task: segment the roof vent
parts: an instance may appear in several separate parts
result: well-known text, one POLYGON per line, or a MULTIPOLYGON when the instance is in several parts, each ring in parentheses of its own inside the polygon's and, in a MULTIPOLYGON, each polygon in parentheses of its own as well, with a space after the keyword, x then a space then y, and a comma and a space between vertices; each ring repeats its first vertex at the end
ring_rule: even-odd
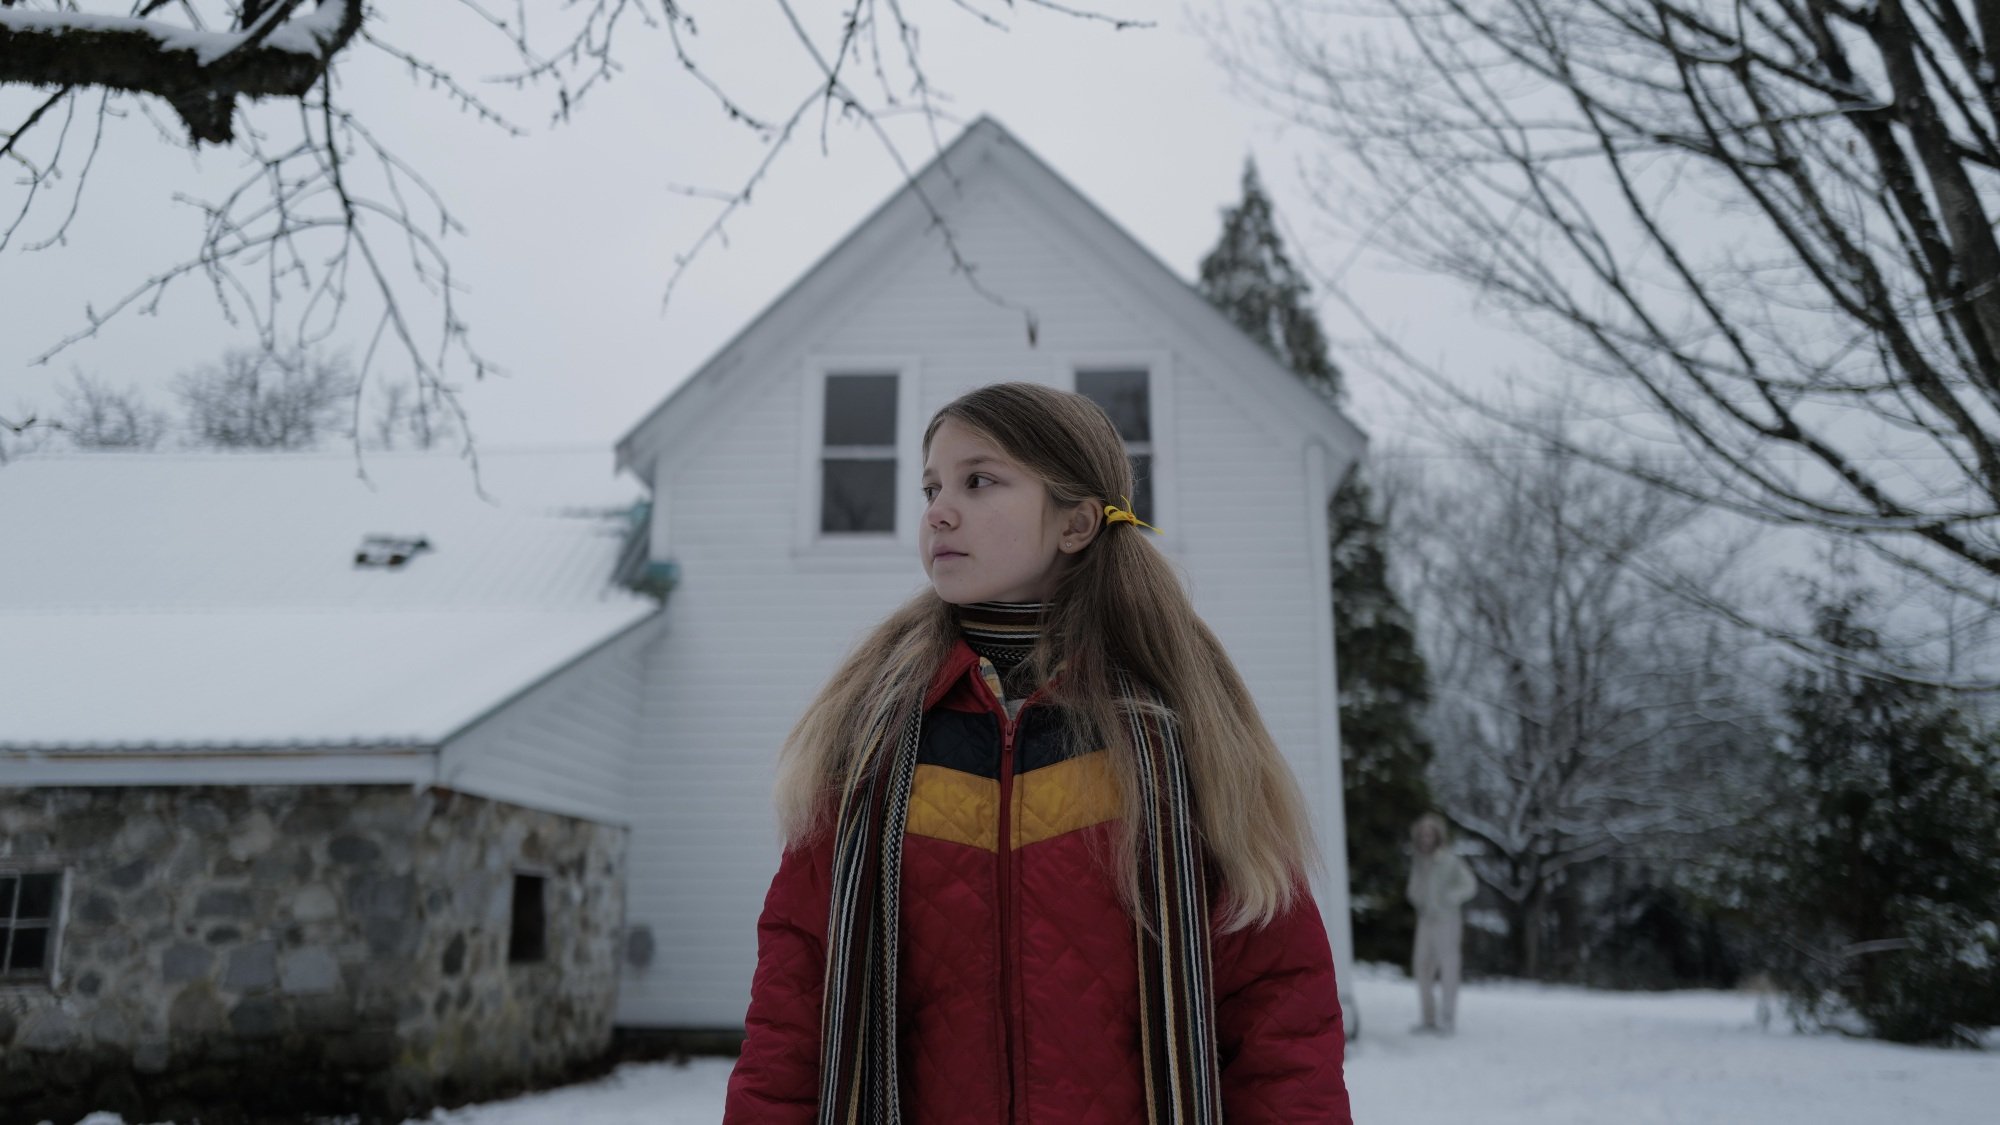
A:
POLYGON ((399 568, 418 554, 433 550, 426 537, 371 535, 365 537, 354 558, 356 568, 371 568, 392 569, 399 568))

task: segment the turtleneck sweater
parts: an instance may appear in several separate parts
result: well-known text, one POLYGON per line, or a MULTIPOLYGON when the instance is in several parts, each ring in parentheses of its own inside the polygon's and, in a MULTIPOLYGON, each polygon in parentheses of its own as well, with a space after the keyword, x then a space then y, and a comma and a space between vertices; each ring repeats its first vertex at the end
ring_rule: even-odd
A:
POLYGON ((1040 636, 1041 615, 1046 603, 980 602, 955 607, 955 617, 969 647, 992 664, 1003 685, 1003 705, 1011 716, 1017 712, 1019 700, 1030 694, 1034 685, 1025 682, 1026 660, 1040 636))

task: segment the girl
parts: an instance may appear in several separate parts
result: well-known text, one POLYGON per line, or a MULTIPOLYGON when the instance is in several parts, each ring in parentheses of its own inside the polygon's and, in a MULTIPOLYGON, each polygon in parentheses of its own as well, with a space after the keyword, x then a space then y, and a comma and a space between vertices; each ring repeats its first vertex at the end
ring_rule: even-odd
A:
POLYGON ((1240 677, 1132 513, 1106 501, 1132 492, 1131 464, 1108 416, 1087 398, 1025 383, 981 387, 940 409, 925 433, 920 556, 931 585, 877 628, 838 669, 789 736, 781 761, 778 800, 787 846, 764 905, 743 1052, 729 1082, 724 1125, 941 1125, 1348 1124, 1341 1019, 1325 930, 1303 879, 1313 851, 1300 796, 1240 677))

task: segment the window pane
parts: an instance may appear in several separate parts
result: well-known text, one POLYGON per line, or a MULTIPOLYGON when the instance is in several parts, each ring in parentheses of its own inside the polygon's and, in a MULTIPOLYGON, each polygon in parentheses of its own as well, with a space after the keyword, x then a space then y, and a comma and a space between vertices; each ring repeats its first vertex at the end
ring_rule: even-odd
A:
POLYGON ((1076 378, 1078 391, 1102 407, 1110 417, 1122 438, 1129 442, 1151 441, 1148 378, 1146 370, 1107 370, 1103 371, 1078 371, 1076 378))
POLYGON ((9 964, 8 958, 12 933, 11 929, 4 925, 0 925, 0 973, 8 972, 9 964))
POLYGON ((20 972, 44 969, 47 950, 48 929, 41 927, 19 929, 14 930, 11 956, 7 967, 8 971, 20 972))
POLYGON ((824 444, 828 446, 866 445, 894 446, 896 438, 897 416, 897 375, 832 375, 826 378, 824 444))
POLYGON ((823 462, 822 516, 821 531, 826 532, 893 532, 895 528, 894 509, 895 461, 886 459, 858 460, 828 458, 823 462))
POLYGON ((0 923, 5 923, 12 918, 15 907, 16 890, 19 882, 18 877, 13 875, 0 875, 0 923))
POLYGON ((537 962, 544 960, 546 948, 544 897, 544 877, 517 874, 514 880, 509 955, 509 962, 537 962))
POLYGON ((51 872, 21 875, 20 895, 14 916, 21 921, 33 920, 46 921, 53 917, 57 876, 51 872))

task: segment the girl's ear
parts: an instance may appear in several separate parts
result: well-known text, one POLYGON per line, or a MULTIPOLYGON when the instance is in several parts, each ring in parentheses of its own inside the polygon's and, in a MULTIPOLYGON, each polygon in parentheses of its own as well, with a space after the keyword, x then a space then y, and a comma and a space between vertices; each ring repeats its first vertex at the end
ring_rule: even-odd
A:
POLYGON ((1059 540, 1059 549, 1066 554, 1076 554, 1090 543, 1104 526, 1102 504, 1095 500, 1084 500, 1066 509, 1063 515, 1059 540))

